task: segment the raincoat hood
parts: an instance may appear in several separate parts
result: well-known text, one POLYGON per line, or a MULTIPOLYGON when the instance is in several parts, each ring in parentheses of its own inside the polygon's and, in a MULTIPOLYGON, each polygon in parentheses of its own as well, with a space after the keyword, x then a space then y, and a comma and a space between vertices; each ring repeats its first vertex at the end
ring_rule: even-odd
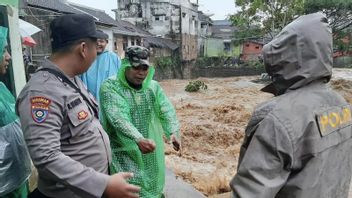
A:
POLYGON ((3 51, 5 47, 7 44, 7 37, 8 29, 5 27, 0 26, 0 51, 1 55, 0 57, 0 61, 2 61, 3 55, 3 51))
POLYGON ((329 27, 327 17, 321 13, 316 13, 302 16, 292 22, 288 25, 269 43, 264 46, 262 51, 266 70, 272 78, 272 83, 262 89, 263 91, 279 95, 283 94, 289 90, 294 90, 304 86, 314 81, 321 80, 327 82, 330 80, 332 73, 332 55, 333 51, 332 46, 332 33, 329 27))
MULTIPOLYGON (((129 87, 127 88, 133 89, 128 83, 126 78, 125 73, 127 69, 127 68, 132 67, 132 66, 129 61, 129 60, 125 58, 122 61, 121 67, 118 73, 118 78, 124 86, 129 87)), ((146 89, 151 86, 150 85, 154 75, 155 71, 154 67, 153 66, 149 66, 149 71, 147 76, 143 82, 141 91, 146 89)))

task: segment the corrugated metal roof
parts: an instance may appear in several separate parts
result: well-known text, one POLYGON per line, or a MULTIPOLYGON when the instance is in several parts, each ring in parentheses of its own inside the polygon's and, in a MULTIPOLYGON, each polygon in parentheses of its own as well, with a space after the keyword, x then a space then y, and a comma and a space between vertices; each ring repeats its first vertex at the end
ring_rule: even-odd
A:
POLYGON ((92 8, 87 7, 83 5, 71 3, 64 0, 26 0, 27 5, 29 6, 41 8, 50 10, 61 13, 68 14, 87 14, 92 16, 97 19, 97 22, 106 25, 112 26, 116 26, 117 25, 115 20, 104 12, 103 10, 100 10, 92 8))
POLYGON ((213 25, 221 25, 228 26, 232 25, 231 21, 227 20, 214 20, 213 23, 213 25))
POLYGON ((46 9, 65 14, 87 14, 92 16, 97 19, 97 22, 106 25, 113 26, 112 29, 115 34, 120 34, 130 36, 138 36, 143 37, 152 35, 150 33, 142 29, 137 27, 129 22, 120 20, 116 21, 102 10, 92 8, 79 4, 71 3, 64 0, 25 0, 28 6, 36 7, 46 9))
POLYGON ((131 23, 127 21, 121 20, 118 21, 121 26, 124 26, 122 27, 132 32, 135 32, 139 34, 147 36, 147 35, 151 35, 152 34, 148 32, 140 28, 139 28, 131 23))
POLYGON ((144 38, 144 46, 147 47, 164 48, 168 48, 172 50, 175 50, 180 47, 176 44, 171 41, 171 40, 158 37, 149 36, 144 38))
POLYGON ((227 20, 215 20, 211 28, 212 36, 210 37, 226 39, 231 39, 233 38, 235 33, 237 30, 237 28, 233 26, 231 22, 227 20))
POLYGON ((205 14, 201 11, 199 11, 198 14, 199 21, 204 22, 211 23, 212 25, 213 22, 209 16, 205 14))
POLYGON ((69 3, 72 6, 97 18, 100 23, 106 24, 114 26, 118 26, 117 25, 116 21, 102 10, 98 10, 93 8, 86 7, 82 5, 69 3))
POLYGON ((35 7, 43 8, 58 12, 63 13, 68 13, 66 14, 72 13, 70 14, 77 13, 81 13, 79 14, 83 13, 72 7, 61 0, 26 0, 27 5, 35 7))
POLYGON ((129 22, 121 20, 116 20, 117 26, 113 28, 113 32, 116 34, 119 34, 131 36, 137 36, 144 37, 152 35, 148 32, 134 25, 129 22))

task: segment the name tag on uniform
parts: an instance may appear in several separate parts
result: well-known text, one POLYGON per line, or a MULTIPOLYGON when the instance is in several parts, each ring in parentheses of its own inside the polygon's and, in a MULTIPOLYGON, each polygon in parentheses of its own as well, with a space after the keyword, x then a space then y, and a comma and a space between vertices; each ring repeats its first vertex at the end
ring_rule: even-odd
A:
POLYGON ((347 105, 345 106, 339 107, 335 107, 327 110, 320 113, 316 114, 316 118, 319 126, 319 131, 322 137, 334 132, 342 128, 352 125, 351 105, 347 105))
POLYGON ((75 100, 71 102, 67 105, 69 109, 73 109, 74 108, 80 104, 82 103, 82 102, 80 98, 79 98, 75 99, 75 100))

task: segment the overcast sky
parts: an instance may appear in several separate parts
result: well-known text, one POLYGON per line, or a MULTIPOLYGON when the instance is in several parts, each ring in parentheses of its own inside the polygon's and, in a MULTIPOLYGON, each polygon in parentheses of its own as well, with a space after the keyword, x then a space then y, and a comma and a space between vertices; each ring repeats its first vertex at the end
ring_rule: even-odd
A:
MULTIPOLYGON (((204 13, 215 14, 211 17, 214 21, 215 20, 225 19, 228 14, 231 14, 235 12, 235 7, 234 0, 199 0, 199 10, 203 11, 204 13)), ((118 8, 117 7, 117 0, 68 0, 71 2, 77 3, 91 7, 103 10, 107 13, 114 18, 115 17, 112 11, 110 10, 118 8)))

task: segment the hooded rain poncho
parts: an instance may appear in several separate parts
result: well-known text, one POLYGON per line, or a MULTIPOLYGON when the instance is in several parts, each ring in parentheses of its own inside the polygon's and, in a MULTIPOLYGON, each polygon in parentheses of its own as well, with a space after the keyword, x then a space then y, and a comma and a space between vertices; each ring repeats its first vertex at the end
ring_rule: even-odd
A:
MULTIPOLYGON (((10 194, 25 197, 26 192, 17 192, 17 190, 22 191, 26 191, 26 188, 20 188, 21 184, 23 186, 29 177, 31 170, 31 164, 30 159, 23 136, 19 121, 15 111, 15 99, 5 85, 0 81, 0 179, 0 197, 5 197, 10 194)), ((5 46, 7 37, 7 29, 0 26, 0 39, 1 55, 5 46)), ((0 61, 1 60, 3 56, 1 56, 0 61)))
POLYGON ((179 124, 176 117, 175 109, 167 98, 159 84, 153 80, 154 68, 150 66, 149 72, 143 83, 141 90, 136 90, 130 87, 125 77, 126 68, 131 67, 130 63, 125 59, 122 63, 122 67, 119 72, 117 79, 109 79, 103 83, 100 93, 103 126, 109 135, 112 147, 113 157, 111 168, 113 173, 120 172, 134 172, 134 177, 128 181, 141 187, 141 191, 140 196, 144 198, 153 198, 160 197, 164 187, 165 173, 164 150, 163 131, 168 139, 172 133, 179 137, 179 124), (144 154, 140 151, 137 142, 143 138, 151 139, 156 143, 156 148, 152 153, 144 154))

